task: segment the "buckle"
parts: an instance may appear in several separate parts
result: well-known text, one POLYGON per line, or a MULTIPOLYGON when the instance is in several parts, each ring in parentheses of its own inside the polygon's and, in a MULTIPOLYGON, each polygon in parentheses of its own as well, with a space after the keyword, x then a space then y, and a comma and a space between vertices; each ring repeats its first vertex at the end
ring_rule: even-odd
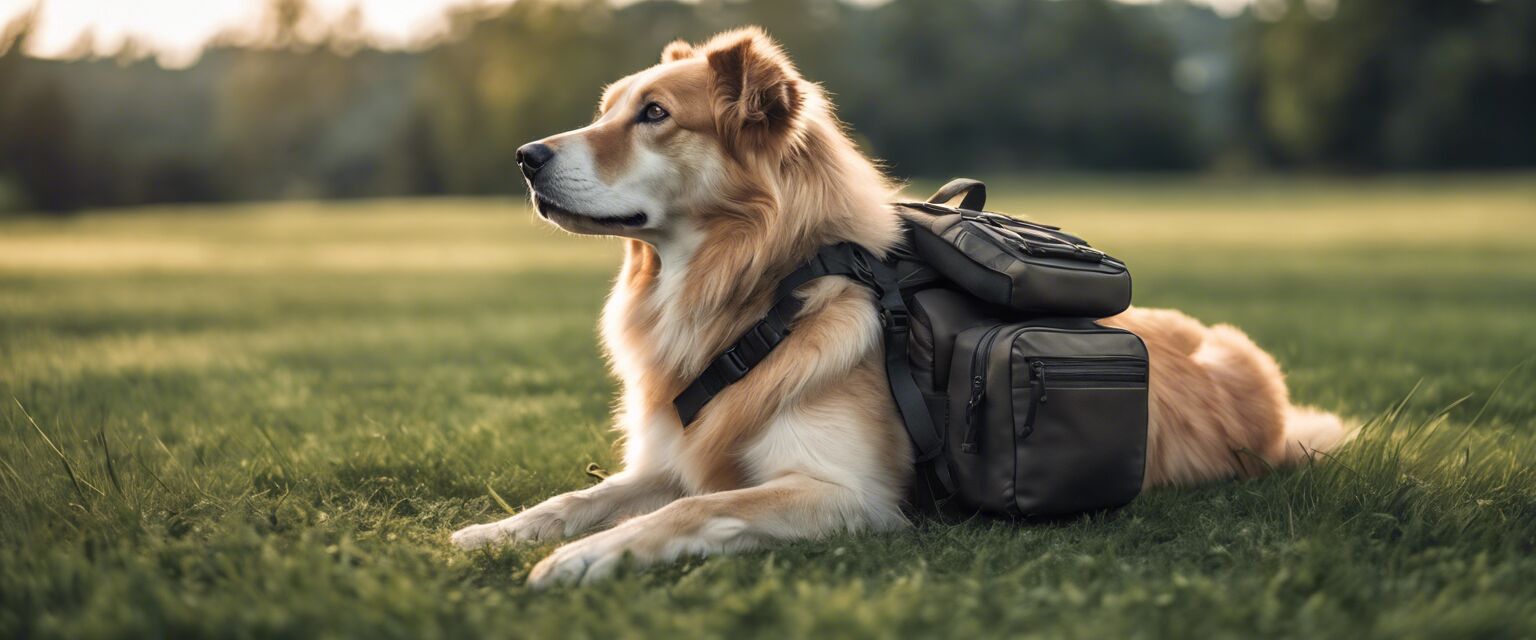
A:
POLYGON ((737 342, 727 352, 734 360, 732 366, 740 365, 744 369, 756 366, 771 353, 782 340, 788 331, 777 331, 766 318, 747 330, 737 342))
POLYGON ((905 309, 882 309, 880 315, 882 327, 889 331, 908 331, 910 327, 910 315, 905 309))
POLYGON ((781 332, 777 331, 767 322, 761 322, 757 325, 755 325, 751 331, 765 346, 765 351, 771 351, 778 343, 782 341, 787 333, 787 331, 781 332))
POLYGON ((763 323, 758 324, 746 331, 742 336, 727 352, 735 356, 736 360, 744 366, 753 365, 762 360, 774 345, 762 331, 763 323))
POLYGON ((749 368, 738 353, 736 347, 732 347, 723 353, 716 361, 713 366, 718 367, 717 371, 729 384, 737 382, 747 374, 749 368))

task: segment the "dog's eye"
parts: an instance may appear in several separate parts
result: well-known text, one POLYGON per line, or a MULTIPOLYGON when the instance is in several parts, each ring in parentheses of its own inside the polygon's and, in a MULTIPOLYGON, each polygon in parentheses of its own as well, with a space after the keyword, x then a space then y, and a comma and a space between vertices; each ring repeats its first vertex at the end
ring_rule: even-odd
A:
POLYGON ((653 123, 658 122, 667 118, 669 114, 665 109, 658 104, 653 102, 648 104, 642 109, 638 119, 642 123, 653 123))

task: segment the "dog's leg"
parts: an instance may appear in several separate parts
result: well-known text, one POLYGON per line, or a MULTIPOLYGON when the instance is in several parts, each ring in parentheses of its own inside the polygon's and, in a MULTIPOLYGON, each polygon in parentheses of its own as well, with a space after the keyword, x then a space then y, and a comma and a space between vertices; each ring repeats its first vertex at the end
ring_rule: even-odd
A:
POLYGON ((750 549, 768 541, 816 538, 833 532, 887 527, 892 521, 872 521, 857 491, 798 473, 791 473, 754 487, 682 498, 648 515, 632 518, 611 529, 564 545, 534 567, 529 578, 530 587, 541 588, 556 584, 586 583, 608 577, 627 556, 638 566, 672 561, 683 555, 706 555, 750 549))
POLYGON ((625 470, 589 488, 559 495, 501 521, 467 527, 453 533, 452 542, 465 550, 511 540, 551 540, 575 535, 613 522, 622 518, 651 512, 676 499, 682 493, 676 483, 663 475, 625 470))

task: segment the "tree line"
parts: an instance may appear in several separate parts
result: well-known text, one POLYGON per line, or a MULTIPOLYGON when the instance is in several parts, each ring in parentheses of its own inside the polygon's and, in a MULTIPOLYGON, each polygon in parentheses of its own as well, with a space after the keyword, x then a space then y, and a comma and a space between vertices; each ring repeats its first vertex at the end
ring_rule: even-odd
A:
POLYGON ((1107 0, 896 0, 874 5, 825 0, 649 0, 617 7, 603 0, 520 0, 501 10, 458 9, 445 39, 413 52, 371 48, 352 17, 317 30, 305 0, 273 0, 258 38, 217 38, 188 69, 163 69, 140 47, 63 61, 31 59, 20 53, 31 26, 23 16, 0 33, 0 208, 52 210, 158 202, 510 193, 520 189, 512 153, 521 143, 588 122, 603 84, 654 62, 662 45, 675 38, 695 40, 746 22, 762 25, 783 42, 807 76, 825 84, 862 145, 899 176, 941 177, 976 171, 1373 171, 1512 168, 1536 165, 1536 1, 1526 0, 1264 0, 1234 19, 1180 1, 1131 6, 1107 0))

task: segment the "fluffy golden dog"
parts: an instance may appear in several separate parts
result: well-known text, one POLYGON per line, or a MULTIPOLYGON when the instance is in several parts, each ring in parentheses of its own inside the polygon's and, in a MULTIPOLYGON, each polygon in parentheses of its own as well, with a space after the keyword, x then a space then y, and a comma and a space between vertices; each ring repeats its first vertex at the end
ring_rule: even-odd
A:
MULTIPOLYGON (((899 218, 887 201, 896 193, 891 183, 849 140, 820 87, 801 78, 779 47, 758 29, 725 32, 697 48, 680 41, 665 47, 660 64, 609 85, 594 123, 522 147, 518 156, 540 215, 570 232, 627 237, 624 262, 602 316, 602 339, 623 389, 615 427, 624 433, 624 470, 590 488, 560 495, 504 520, 459 530, 452 540, 465 549, 511 540, 553 540, 606 528, 560 547, 532 570, 533 586, 601 579, 628 557, 640 565, 846 531, 887 529, 904 525, 900 502, 913 473, 912 450, 886 386, 880 327, 870 291, 843 278, 822 278, 801 288, 805 304, 788 338, 752 373, 714 398, 685 432, 671 401, 714 357, 767 311, 776 282, 824 245, 848 240, 881 255, 899 241, 899 218)), ((1133 309, 1105 322, 1139 333, 1151 352, 1151 406, 1146 485, 1186 484, 1258 472, 1235 451, 1246 449, 1279 466, 1338 442, 1345 432, 1337 417, 1291 406, 1277 363, 1233 327, 1206 327, 1174 311, 1133 309)))

